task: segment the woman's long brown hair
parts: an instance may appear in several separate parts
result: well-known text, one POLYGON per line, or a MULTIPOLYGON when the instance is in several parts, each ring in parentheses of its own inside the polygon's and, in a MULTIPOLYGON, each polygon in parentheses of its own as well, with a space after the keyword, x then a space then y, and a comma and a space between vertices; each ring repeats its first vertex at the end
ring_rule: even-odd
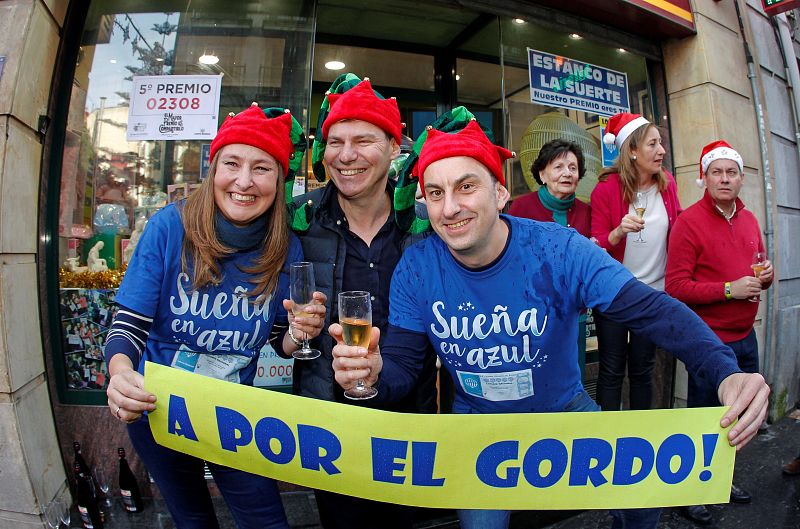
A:
MULTIPOLYGON (((181 215, 185 234, 181 258, 182 270, 187 273, 191 262, 192 271, 190 275, 193 289, 197 290, 210 284, 219 284, 223 279, 221 273, 221 261, 237 250, 226 246, 219 240, 215 226, 215 219, 217 208, 214 197, 214 181, 219 154, 217 153, 211 162, 208 176, 198 188, 186 199, 181 215)), ((254 288, 248 291, 248 296, 257 298, 261 295, 271 292, 277 284, 278 278, 287 258, 289 239, 285 201, 285 191, 282 170, 279 165, 274 202, 267 212, 267 228, 261 253, 252 266, 241 270, 254 276, 253 282, 254 288)))
MULTIPOLYGON (((618 173, 622 184, 624 201, 629 204, 633 201, 633 198, 638 189, 638 174, 631 153, 639 145, 643 142, 646 135, 653 128, 657 128, 653 123, 640 127, 632 133, 630 135, 620 148, 619 156, 616 162, 613 166, 603 169, 598 176, 600 182, 607 180, 609 175, 613 173, 618 173)), ((657 173, 653 175, 653 179, 657 186, 660 193, 667 189, 668 180, 662 166, 657 173)))

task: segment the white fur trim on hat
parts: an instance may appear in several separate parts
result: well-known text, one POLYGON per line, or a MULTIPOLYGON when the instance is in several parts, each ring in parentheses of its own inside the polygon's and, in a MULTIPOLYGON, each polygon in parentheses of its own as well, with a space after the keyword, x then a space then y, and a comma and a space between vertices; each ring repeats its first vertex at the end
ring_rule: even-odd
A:
POLYGON ((614 142, 619 149, 627 138, 635 131, 641 127, 650 123, 645 117, 640 116, 632 120, 622 127, 616 135, 614 142))
POLYGON ((702 173, 705 174, 710 164, 716 160, 725 159, 731 160, 736 162, 741 172, 743 172, 743 160, 739 153, 730 147, 718 147, 713 149, 704 155, 701 160, 702 173))

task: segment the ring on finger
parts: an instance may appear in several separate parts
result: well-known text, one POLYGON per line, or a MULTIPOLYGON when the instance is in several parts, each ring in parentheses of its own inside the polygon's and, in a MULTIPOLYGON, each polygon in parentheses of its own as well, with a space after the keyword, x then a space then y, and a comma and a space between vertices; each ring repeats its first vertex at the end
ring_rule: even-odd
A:
POLYGON ((117 406, 117 408, 115 412, 116 417, 121 420, 122 420, 121 416, 120 415, 121 406, 117 406))

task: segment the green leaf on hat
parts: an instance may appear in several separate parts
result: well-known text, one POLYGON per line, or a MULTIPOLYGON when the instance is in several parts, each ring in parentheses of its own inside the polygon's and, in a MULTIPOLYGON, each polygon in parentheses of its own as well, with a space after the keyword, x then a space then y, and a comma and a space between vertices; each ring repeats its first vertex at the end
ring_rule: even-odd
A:
MULTIPOLYGON (((428 128, 426 127, 415 141, 412 152, 408 154, 399 173, 394 199, 395 215, 398 225, 407 229, 410 233, 420 233, 430 227, 429 221, 417 218, 415 210, 415 197, 418 184, 418 177, 411 174, 419 158, 419 155, 428 135, 428 128)), ((455 133, 463 129, 475 117, 465 106, 458 106, 440 116, 430 124, 430 128, 449 133, 455 133)), ((492 131, 481 125, 482 129, 490 140, 494 142, 492 131)))
MULTIPOLYGON (((298 121, 290 114, 292 122, 292 126, 290 132, 290 138, 294 147, 293 156, 290 156, 289 163, 289 170, 285 178, 289 181, 293 180, 298 171, 302 165, 303 155, 307 148, 307 141, 302 127, 298 121)), ((276 107, 263 108, 264 115, 269 119, 274 119, 287 112, 284 108, 276 107)), ((287 196, 287 200, 291 199, 290 192, 287 196)))

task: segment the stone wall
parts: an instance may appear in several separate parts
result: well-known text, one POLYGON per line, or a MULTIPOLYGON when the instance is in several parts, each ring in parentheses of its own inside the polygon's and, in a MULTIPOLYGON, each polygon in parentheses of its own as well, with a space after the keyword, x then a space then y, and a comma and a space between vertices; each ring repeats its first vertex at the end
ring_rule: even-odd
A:
POLYGON ((41 336, 36 268, 38 193, 41 175, 42 139, 37 131, 39 117, 46 114, 59 38, 67 7, 68 0, 5 0, 0 3, 0 52, 6 59, 0 82, 0 448, 0 528, 44 527, 41 514, 45 505, 66 488, 64 467, 57 442, 45 370, 41 336))

